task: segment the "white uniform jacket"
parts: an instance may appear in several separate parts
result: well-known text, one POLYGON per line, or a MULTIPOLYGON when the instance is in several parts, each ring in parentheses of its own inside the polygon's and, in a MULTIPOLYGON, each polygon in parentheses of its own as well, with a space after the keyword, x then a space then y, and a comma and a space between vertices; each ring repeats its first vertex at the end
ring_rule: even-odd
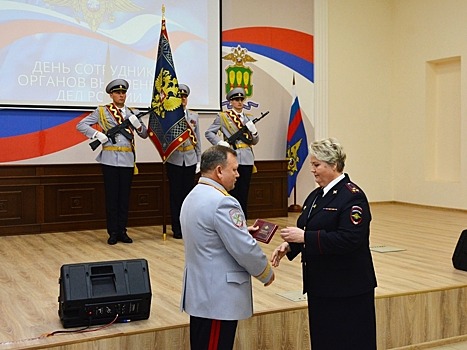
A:
MULTIPOLYGON (((216 145, 220 141, 226 139, 239 130, 230 117, 225 118, 226 112, 218 113, 212 124, 208 128, 205 132, 205 137, 211 144, 216 145), (219 130, 224 136, 224 138, 220 137, 218 134, 219 130), (221 116, 223 113, 224 117, 221 116)), ((240 141, 236 141, 237 147, 236 151, 238 163, 241 165, 254 165, 254 155, 251 147, 240 141)), ((252 120, 252 116, 242 113, 241 120, 244 126, 248 121, 252 120)), ((259 134, 252 136, 250 132, 252 139, 252 145, 256 145, 259 141, 259 134)))
POLYGON ((273 273, 267 258, 256 241, 248 231, 242 210, 238 201, 233 197, 218 183, 205 177, 201 177, 199 182, 186 198, 182 206, 180 218, 185 248, 185 265, 180 309, 193 316, 219 320, 236 320, 245 319, 252 316, 253 312, 252 287, 251 276, 255 276, 264 283, 268 281, 273 273))
MULTIPOLYGON (((105 165, 125 167, 133 167, 135 162, 135 153, 130 140, 121 134, 117 134, 115 138, 116 142, 114 145, 110 139, 104 144, 103 143, 101 150, 95 160, 105 165), (104 149, 111 146, 115 146, 107 150, 104 149), (120 150, 115 150, 119 147, 120 150)), ((84 134, 86 137, 91 138, 97 130, 91 126, 98 124, 104 129, 103 121, 101 119, 101 107, 103 113, 104 119, 109 128, 116 126, 117 122, 114 116, 107 110, 106 106, 101 106, 80 121, 77 125, 77 130, 84 134)), ((147 138, 148 135, 147 128, 141 120, 142 128, 141 132, 134 131, 134 136, 138 135, 143 138, 147 138)), ((137 115, 139 111, 135 109, 129 109, 128 107, 124 107, 125 120, 127 119, 133 114, 137 115)))

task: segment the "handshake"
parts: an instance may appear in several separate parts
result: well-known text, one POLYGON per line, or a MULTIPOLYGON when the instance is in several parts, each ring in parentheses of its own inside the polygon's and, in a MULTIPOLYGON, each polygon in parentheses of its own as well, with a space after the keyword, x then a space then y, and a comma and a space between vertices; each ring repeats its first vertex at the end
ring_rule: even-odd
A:
POLYGON ((142 125, 137 116, 132 115, 127 119, 125 119, 122 123, 117 125, 110 129, 105 133, 98 131, 97 130, 91 138, 95 140, 89 144, 93 151, 100 145, 104 144, 110 140, 114 143, 116 143, 115 137, 117 133, 119 133, 126 137, 129 141, 133 139, 133 135, 126 129, 130 126, 138 131, 140 130, 142 125))

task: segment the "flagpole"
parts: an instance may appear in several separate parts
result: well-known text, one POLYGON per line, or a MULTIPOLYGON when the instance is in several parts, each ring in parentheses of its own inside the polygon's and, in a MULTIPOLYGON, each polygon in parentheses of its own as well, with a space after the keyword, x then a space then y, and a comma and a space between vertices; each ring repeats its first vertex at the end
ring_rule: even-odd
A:
POLYGON ((291 204, 288 209, 289 212, 301 212, 302 208, 300 205, 296 204, 296 186, 293 188, 294 204, 291 204))
POLYGON ((167 220, 168 212, 165 204, 169 189, 166 189, 167 178, 166 171, 165 162, 176 149, 190 137, 190 127, 184 117, 183 104, 182 106, 173 60, 165 20, 165 4, 162 5, 161 30, 159 40, 154 79, 154 83, 151 107, 154 108, 154 112, 150 114, 148 126, 149 131, 148 135, 161 156, 162 162, 162 201, 163 239, 166 240, 167 220), (174 88, 171 87, 169 83, 157 83, 164 77, 174 84, 174 88), (170 108, 165 107, 170 104, 170 108))
MULTIPOLYGON (((303 158, 302 159, 300 164, 300 161, 297 165, 298 169, 297 168, 297 173, 295 176, 295 181, 293 189, 293 198, 294 202, 288 207, 288 211, 291 212, 299 212, 303 211, 301 206, 297 204, 296 195, 297 180, 298 172, 300 171, 301 165, 302 163, 303 165, 303 159, 308 155, 307 151, 303 158)), ((300 113, 300 108, 298 102, 298 98, 295 89, 295 72, 293 72, 292 86, 293 92, 294 95, 297 100, 298 113, 299 111, 300 113)), ((307 147, 306 142, 306 133, 304 129, 303 123, 301 119, 301 114, 299 114, 300 116, 300 124, 302 125, 305 143, 305 147, 307 147)), ((289 132, 290 130, 290 123, 292 119, 292 109, 291 111, 291 116, 289 122, 289 132)), ((293 106, 295 102, 291 105, 293 106)), ((301 146, 301 142, 300 140, 300 144, 301 146)), ((300 145, 299 148, 300 150, 300 145)))
MULTIPOLYGON (((163 159, 162 166, 162 196, 163 200, 162 205, 162 212, 163 240, 166 241, 167 237, 166 213, 166 200, 165 202, 166 196, 166 173, 165 168, 166 168, 164 160, 163 159)), ((165 6, 163 3, 161 8, 162 14, 162 20, 165 20, 165 6)))
POLYGON ((162 164, 162 180, 163 178, 162 185, 162 196, 163 200, 162 202, 162 206, 163 232, 163 238, 164 242, 167 238, 167 234, 166 213, 166 186, 166 180, 167 182, 165 169, 166 167, 164 161, 162 164))

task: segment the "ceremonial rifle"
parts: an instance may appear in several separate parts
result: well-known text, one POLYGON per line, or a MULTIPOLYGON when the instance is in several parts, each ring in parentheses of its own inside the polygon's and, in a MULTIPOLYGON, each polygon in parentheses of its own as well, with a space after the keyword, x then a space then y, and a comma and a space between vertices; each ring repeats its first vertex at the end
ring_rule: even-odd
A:
MULTIPOLYGON (((129 140, 133 140, 133 135, 127 130, 129 127, 134 128, 129 119, 130 118, 126 118, 122 123, 115 126, 108 130, 105 134, 111 141, 114 145, 116 142, 115 138, 118 133, 120 133, 129 140)), ((102 143, 97 139, 89 144, 93 151, 102 143)), ((143 116, 152 112, 157 108, 155 107, 145 112, 141 112, 136 116, 139 120, 143 116)))
MULTIPOLYGON (((252 143, 252 140, 247 138, 248 129, 246 125, 242 125, 244 126, 226 140, 233 148, 234 149, 236 149, 236 141, 239 140, 249 145, 252 143)), ((261 116, 253 119, 252 122, 255 124, 263 118, 270 112, 268 111, 264 112, 266 113, 261 113, 261 116)))

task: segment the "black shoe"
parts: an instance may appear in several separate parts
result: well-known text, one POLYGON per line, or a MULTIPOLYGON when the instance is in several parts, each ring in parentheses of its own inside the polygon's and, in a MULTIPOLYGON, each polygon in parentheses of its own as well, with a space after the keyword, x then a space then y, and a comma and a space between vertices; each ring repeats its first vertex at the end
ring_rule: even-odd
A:
POLYGON ((182 234, 180 233, 174 233, 173 236, 173 238, 178 239, 182 239, 182 234))
POLYGON ((114 234, 110 234, 110 236, 107 241, 108 244, 110 245, 114 245, 116 244, 118 240, 117 238, 117 234, 113 233, 114 234))
POLYGON ((126 232, 119 234, 118 240, 124 243, 132 243, 133 241, 127 234, 126 232))

